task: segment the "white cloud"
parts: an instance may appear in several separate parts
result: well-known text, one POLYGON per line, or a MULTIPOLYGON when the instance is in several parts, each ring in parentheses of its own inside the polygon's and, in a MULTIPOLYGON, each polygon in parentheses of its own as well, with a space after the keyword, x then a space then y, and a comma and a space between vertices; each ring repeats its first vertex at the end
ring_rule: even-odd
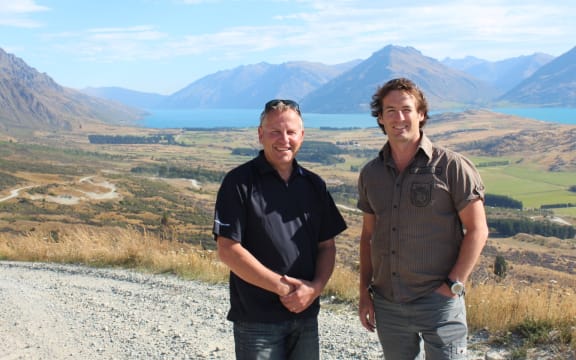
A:
POLYGON ((134 27, 118 28, 96 28, 88 30, 89 38, 93 41, 115 41, 119 40, 126 41, 143 41, 158 40, 166 37, 167 35, 161 32, 157 31, 151 26, 132 26, 134 27))
MULTIPOLYGON (((274 63, 296 60, 315 61, 332 64, 367 57, 387 45, 411 46, 434 58, 475 56, 490 60, 496 60, 543 51, 555 56, 570 49, 564 49, 566 38, 576 31, 571 18, 575 11, 571 0, 562 0, 541 4, 542 0, 486 0, 479 5, 476 0, 451 0, 432 3, 426 0, 386 4, 380 0, 270 0, 270 5, 266 2, 250 0, 234 1, 248 8, 233 14, 233 26, 222 20, 223 26, 218 27, 218 22, 227 17, 221 14, 210 19, 209 26, 195 26, 195 18, 179 26, 156 24, 156 18, 138 18, 136 12, 130 26, 122 27, 125 23, 91 21, 92 28, 83 30, 67 28, 55 30, 62 32, 40 35, 49 40, 44 44, 73 59, 100 63, 143 62, 150 60, 163 60, 163 65, 171 61, 192 64, 190 71, 208 71, 264 61, 274 63), (243 16, 242 11, 249 11, 250 6, 258 7, 257 16, 243 16), (169 27, 180 31, 189 29, 190 33, 172 33, 169 27), (281 3, 279 9, 273 3, 281 3)), ((32 22, 28 16, 34 12, 49 10, 31 1, 0 0, 0 26, 10 4, 13 10, 7 18, 32 22)), ((197 5, 203 3, 228 3, 223 0, 169 0, 173 3, 197 5)), ((165 0, 146 0, 157 4, 165 0)), ((198 19, 199 25, 206 19, 198 19)))
MULTIPOLYGON (((146 29, 139 31, 102 31, 92 37, 92 41, 98 40, 103 47, 109 46, 110 50, 118 49, 112 40, 150 40, 165 41, 165 44, 155 43, 141 44, 142 49, 134 45, 121 49, 124 54, 127 49, 139 49, 140 56, 161 57, 203 55, 221 60, 257 58, 260 52, 260 61, 277 62, 292 60, 305 60, 335 63, 358 58, 365 58, 386 45, 412 46, 429 56, 440 59, 449 55, 453 57, 472 55, 494 60, 548 50, 542 47, 550 35, 570 34, 574 32, 564 6, 535 4, 527 0, 515 3, 492 0, 479 4, 475 1, 447 1, 430 5, 429 1, 383 5, 381 1, 330 0, 301 0, 293 13, 273 14, 276 24, 226 27, 214 32, 176 37, 146 29), (549 23, 543 24, 542 17, 550 19, 549 23), (150 46, 148 52, 143 46, 150 46)), ((558 47, 566 40, 558 39, 558 47)))
POLYGON ((29 18, 28 15, 32 13, 46 11, 50 9, 44 6, 38 5, 32 0, 0 0, 0 26, 11 27, 32 28, 41 26, 41 24, 29 18))
MULTIPOLYGON (((346 43, 347 49, 360 54, 367 54, 389 44, 412 46, 431 56, 439 58, 452 54, 463 56, 470 54, 482 55, 490 60, 531 53, 537 51, 549 51, 553 56, 570 49, 562 49, 562 44, 566 44, 566 38, 576 30, 572 17, 576 9, 576 3, 564 1, 542 3, 538 0, 506 1, 490 0, 479 3, 475 1, 448 1, 431 3, 427 1, 390 4, 383 5, 381 1, 343 1, 338 3, 322 1, 311 1, 313 12, 282 15, 279 20, 299 20, 307 31, 317 37, 316 42, 328 48, 340 42, 346 43)), ((319 54, 323 49, 315 49, 319 54)), ((346 54, 340 53, 340 58, 346 54)))
POLYGON ((79 57, 84 61, 105 63, 157 59, 167 56, 161 50, 163 46, 162 40, 169 35, 156 30, 153 26, 142 26, 97 28, 88 29, 80 32, 65 32, 44 34, 43 38, 52 42, 54 47, 61 53, 65 53, 75 57, 79 57))
POLYGON ((0 14, 16 14, 36 12, 49 10, 49 8, 44 6, 38 5, 32 0, 0 0, 0 14))

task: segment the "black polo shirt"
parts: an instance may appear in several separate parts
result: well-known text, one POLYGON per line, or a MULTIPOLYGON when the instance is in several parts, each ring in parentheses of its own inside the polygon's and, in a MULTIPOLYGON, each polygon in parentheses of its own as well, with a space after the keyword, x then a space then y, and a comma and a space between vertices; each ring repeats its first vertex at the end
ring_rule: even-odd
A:
MULTIPOLYGON (((229 172, 224 179, 217 195, 213 233, 239 242, 266 267, 278 273, 306 280, 313 280, 315 273, 319 242, 331 239, 346 229, 346 225, 323 181, 319 176, 300 166, 294 160, 294 170, 287 184, 266 160, 262 150, 257 157, 229 172)), ((227 319, 234 321, 272 322, 316 316, 319 310, 319 299, 303 313, 297 314, 290 313, 281 303, 278 295, 250 284, 230 273, 230 296, 231 308, 227 319)))

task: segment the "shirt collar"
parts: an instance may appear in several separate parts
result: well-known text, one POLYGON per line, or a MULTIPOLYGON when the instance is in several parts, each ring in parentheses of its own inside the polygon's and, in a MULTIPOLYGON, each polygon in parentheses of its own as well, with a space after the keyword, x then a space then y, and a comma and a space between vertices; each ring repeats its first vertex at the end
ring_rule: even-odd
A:
POLYGON ((419 149, 421 149, 424 154, 428 157, 428 159, 432 158, 433 150, 433 144, 431 140, 423 133, 421 131, 421 140, 419 145, 419 149))
MULTIPOLYGON (((272 173, 277 173, 273 166, 268 162, 264 154, 264 150, 260 150, 258 155, 255 159, 255 163, 258 169, 261 174, 272 173)), ((295 158, 293 161, 293 167, 292 176, 297 175, 301 175, 299 176, 305 175, 303 168, 299 165, 295 158)))
MULTIPOLYGON (((429 160, 432 156, 433 150, 433 145, 430 139, 420 130, 420 135, 421 135, 417 153, 421 152, 425 154, 429 160)), ((390 146, 389 142, 386 142, 383 148, 380 150, 379 155, 380 159, 384 162, 392 161, 391 159, 390 146)))

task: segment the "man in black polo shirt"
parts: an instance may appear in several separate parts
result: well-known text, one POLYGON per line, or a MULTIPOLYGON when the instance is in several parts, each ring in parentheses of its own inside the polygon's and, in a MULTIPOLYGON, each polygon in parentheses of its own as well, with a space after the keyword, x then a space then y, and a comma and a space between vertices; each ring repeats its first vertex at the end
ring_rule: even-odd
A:
POLYGON ((325 182, 317 175, 300 166, 295 158, 304 138, 303 122, 298 104, 290 100, 270 100, 259 118, 258 136, 263 148, 257 157, 230 171, 224 179, 217 196, 213 232, 216 238, 220 259, 230 267, 230 310, 227 318, 234 323, 236 359, 319 359, 319 346, 317 316, 320 308, 319 297, 333 271, 336 251, 334 237, 346 229, 346 225, 326 187, 325 182))

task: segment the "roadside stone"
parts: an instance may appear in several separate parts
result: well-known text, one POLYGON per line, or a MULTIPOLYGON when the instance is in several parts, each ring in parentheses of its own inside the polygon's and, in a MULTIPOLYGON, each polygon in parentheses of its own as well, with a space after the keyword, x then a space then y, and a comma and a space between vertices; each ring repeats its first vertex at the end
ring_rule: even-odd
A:
POLYGON ((485 355, 485 360, 508 360, 511 358, 509 353, 508 352, 492 351, 488 351, 485 355))

